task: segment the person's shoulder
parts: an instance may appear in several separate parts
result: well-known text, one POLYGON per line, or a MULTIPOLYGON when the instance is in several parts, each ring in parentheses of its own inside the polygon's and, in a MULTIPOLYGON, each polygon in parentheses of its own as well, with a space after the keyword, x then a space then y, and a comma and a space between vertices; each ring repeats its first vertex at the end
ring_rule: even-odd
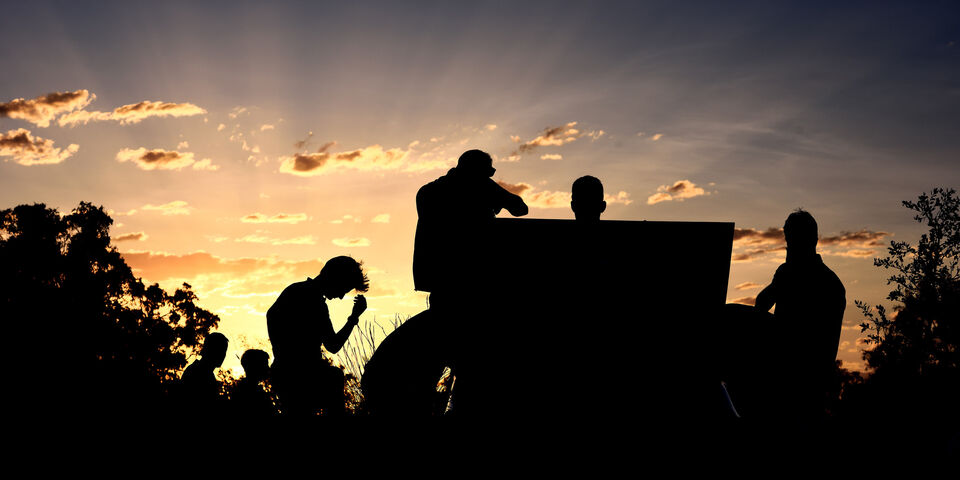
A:
POLYGON ((837 274, 830 268, 825 263, 821 263, 821 274, 826 280, 830 282, 835 289, 846 292, 842 282, 837 274))

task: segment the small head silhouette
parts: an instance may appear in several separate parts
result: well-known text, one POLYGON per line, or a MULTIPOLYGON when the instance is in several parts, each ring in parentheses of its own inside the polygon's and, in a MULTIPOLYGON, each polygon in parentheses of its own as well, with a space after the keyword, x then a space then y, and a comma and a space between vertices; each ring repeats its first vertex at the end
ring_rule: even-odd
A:
POLYGON ((783 230, 788 250, 800 253, 815 253, 818 240, 818 227, 815 219, 810 213, 799 208, 789 215, 784 224, 783 230))
POLYGON ((265 351, 257 349, 247 349, 241 357, 241 364, 247 378, 255 382, 259 382, 264 380, 268 377, 269 371, 269 355, 265 351))
POLYGON ((331 259, 326 262, 317 277, 320 281, 321 292, 327 299, 341 298, 352 290, 365 293, 369 287, 369 281, 362 268, 362 263, 348 256, 339 256, 331 259))
POLYGON ((456 170, 458 174, 470 177, 478 177, 487 178, 492 177, 496 170, 492 165, 492 158, 488 153, 475 149, 464 152, 459 158, 456 170))
POLYGON ((204 341, 201 353, 201 358, 205 364, 217 368, 222 365, 224 359, 228 348, 228 339, 222 334, 218 332, 208 334, 204 341))
POLYGON ((603 187, 599 179, 589 175, 578 178, 573 184, 571 207, 578 221, 598 221, 601 215, 605 211, 606 203, 604 200, 603 187))

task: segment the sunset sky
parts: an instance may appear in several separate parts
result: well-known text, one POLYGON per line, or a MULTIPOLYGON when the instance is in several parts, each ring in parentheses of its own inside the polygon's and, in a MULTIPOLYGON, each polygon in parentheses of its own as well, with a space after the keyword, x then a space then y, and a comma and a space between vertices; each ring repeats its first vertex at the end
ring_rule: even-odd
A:
MULTIPOLYGON (((861 368, 859 315, 852 300, 882 301, 890 287, 872 261, 892 239, 915 242, 923 230, 900 203, 936 186, 960 188, 960 7, 951 2, 852 2, 842 7, 814 2, 590 2, 305 2, 6 2, 0 22, 0 209, 37 201, 67 212, 83 200, 104 206, 114 216, 113 241, 140 277, 171 289, 185 281, 193 285, 204 307, 221 315, 220 330, 232 340, 226 366, 241 370, 235 357, 248 347, 267 347, 264 313, 286 285, 316 275, 326 258, 347 254, 364 261, 370 275, 369 308, 361 324, 414 314, 426 308, 425 295, 414 291, 411 270, 418 187, 445 173, 463 151, 477 147, 494 155, 497 179, 526 198, 533 218, 572 218, 568 194, 573 179, 589 173, 603 180, 609 206, 604 219, 736 222, 737 233, 727 299, 749 303, 784 259, 781 225, 791 211, 802 206, 819 220, 823 259, 845 283, 848 303, 839 356, 848 367, 861 368)), ((352 301, 328 301, 336 328, 344 323, 352 301)))

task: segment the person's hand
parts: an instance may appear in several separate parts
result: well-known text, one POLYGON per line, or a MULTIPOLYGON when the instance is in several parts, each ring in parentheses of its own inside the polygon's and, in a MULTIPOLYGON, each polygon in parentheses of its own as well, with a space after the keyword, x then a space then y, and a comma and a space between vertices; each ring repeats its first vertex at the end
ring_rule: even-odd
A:
POLYGON ((351 316, 352 317, 359 319, 359 316, 365 311, 367 307, 367 303, 365 297, 362 295, 357 295, 354 300, 354 304, 351 316))

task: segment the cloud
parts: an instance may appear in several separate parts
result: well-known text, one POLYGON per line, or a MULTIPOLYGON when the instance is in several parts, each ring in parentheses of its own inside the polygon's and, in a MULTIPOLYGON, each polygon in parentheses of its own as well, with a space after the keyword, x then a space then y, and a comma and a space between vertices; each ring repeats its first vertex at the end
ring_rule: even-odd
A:
POLYGON ((498 128, 496 124, 486 124, 484 128, 488 131, 492 131, 497 129, 498 128))
POLYGON ((6 117, 25 120, 39 127, 48 127, 53 119, 60 114, 83 108, 97 97, 87 90, 82 89, 72 92, 54 92, 28 100, 18 98, 5 103, 0 103, 0 118, 6 117))
POLYGON ((114 242, 133 241, 146 241, 149 237, 146 233, 141 231, 142 232, 136 232, 118 235, 112 239, 114 242))
POLYGON ((333 244, 340 247, 364 247, 371 245, 370 239, 360 237, 358 238, 351 238, 345 237, 343 238, 336 238, 332 240, 333 244))
POLYGON ((312 176, 321 175, 332 171, 345 170, 373 171, 382 170, 396 170, 401 168, 409 155, 410 151, 397 148, 385 150, 379 145, 372 145, 365 148, 344 152, 332 153, 325 151, 309 154, 296 154, 292 156, 281 157, 281 165, 279 171, 299 176, 312 176))
POLYGON ((304 213, 291 214, 279 213, 269 217, 266 215, 259 212, 247 215, 241 218, 241 221, 245 223, 279 223, 296 224, 307 220, 308 216, 304 213))
POLYGON ((177 147, 178 151, 179 149, 188 148, 189 146, 189 145, 188 141, 182 141, 178 143, 177 147))
POLYGON ((385 224, 390 222, 390 215, 388 214, 379 214, 374 217, 371 221, 371 223, 381 223, 385 224))
POLYGON ((0 136, 0 157, 13 157, 15 162, 25 166, 61 163, 78 151, 80 145, 72 144, 65 148, 55 148, 53 140, 45 139, 38 137, 33 137, 30 131, 22 128, 15 130, 11 130, 0 136))
POLYGON ((785 242, 782 228, 771 227, 766 230, 759 230, 751 228, 735 228, 733 238, 734 242, 741 242, 749 244, 758 244, 781 243, 785 242))
POLYGON ((654 134, 651 138, 652 141, 657 141, 663 137, 664 135, 665 134, 658 133, 656 134, 654 134))
MULTIPOLYGON (((823 255, 840 256, 854 258, 868 258, 876 255, 875 248, 883 245, 882 239, 891 233, 880 231, 876 232, 864 229, 854 232, 842 232, 838 235, 820 237, 818 244, 818 251, 823 255)), ((786 244, 782 228, 770 227, 765 230, 761 230, 750 228, 734 228, 734 248, 735 252, 732 258, 735 262, 749 261, 772 252, 785 251, 786 244)))
POLYGON ((881 241, 885 236, 889 236, 890 232, 875 232, 864 229, 856 232, 843 232, 839 235, 819 238, 819 245, 824 246, 864 247, 879 247, 885 245, 881 241))
POLYGON ((599 130, 595 131, 591 131, 586 134, 589 137, 594 141, 598 140, 598 139, 606 134, 607 133, 603 130, 599 130))
POLYGON ((562 160, 562 155, 558 154, 544 154, 546 155, 541 155, 540 159, 543 160, 562 160))
MULTIPOLYGON (((559 191, 535 191, 535 187, 530 184, 523 182, 512 184, 501 181, 497 181, 498 184, 508 191, 521 197, 528 206, 535 208, 570 208, 570 203, 573 195, 569 192, 559 191)), ((605 200, 609 204, 620 203, 628 206, 632 202, 627 192, 621 191, 616 196, 610 195, 605 195, 605 200)))
POLYGON ((647 204, 652 205, 667 201, 682 201, 686 199, 710 194, 688 180, 679 180, 672 185, 663 185, 658 188, 655 194, 648 197, 647 204))
POLYGON ((219 166, 212 165, 211 159, 204 159, 198 162, 194 161, 194 154, 191 152, 169 151, 161 149, 155 149, 149 150, 142 147, 137 149, 130 149, 126 148, 117 153, 116 160, 121 163, 130 161, 136 164, 141 170, 179 170, 192 165, 194 170, 208 170, 212 171, 217 170, 219 166))
POLYGON ((529 153, 539 147, 546 146, 561 146, 575 141, 584 135, 578 129, 574 128, 578 122, 570 122, 563 126, 548 127, 539 135, 535 138, 527 142, 521 144, 511 155, 515 155, 529 153))
MULTIPOLYGON (((318 259, 299 261, 282 261, 272 257, 266 258, 248 258, 226 259, 201 251, 180 255, 169 254, 161 252, 138 252, 133 251, 121 253, 136 274, 152 282, 174 279, 188 279, 203 275, 226 274, 237 277, 276 276, 287 278, 300 278, 317 275, 324 263, 318 259)), ((290 281, 282 279, 284 287, 290 281)))
POLYGON ((632 203, 632 199, 629 198, 630 196, 628 192, 623 191, 619 191, 616 195, 606 194, 604 196, 604 200, 609 204, 614 204, 618 203, 628 205, 632 203))
POLYGON ((156 206, 151 204, 145 205, 140 210, 153 211, 158 211, 165 215, 189 215, 194 207, 190 207, 186 201, 179 200, 156 206))
POLYGON ((245 113, 249 115, 249 111, 246 107, 242 107, 238 106, 233 108, 231 112, 227 116, 231 119, 235 119, 241 115, 245 113))
POLYGON ((729 301, 729 303, 735 303, 754 306, 756 302, 756 297, 743 297, 735 299, 729 301))
POLYGON ((877 252, 875 250, 861 249, 853 249, 849 250, 836 252, 824 252, 824 254, 835 256, 839 256, 857 258, 868 258, 876 256, 877 252))
POLYGON ((736 291, 737 290, 747 290, 759 288, 762 285, 752 282, 744 282, 735 286, 736 291))
POLYGON ((780 246, 777 246, 765 248, 757 248, 739 252, 740 253, 734 253, 731 258, 733 262, 748 262, 770 253, 782 251, 786 252, 786 248, 785 244, 780 246))
POLYGON ((255 234, 251 234, 246 236, 234 239, 235 242, 248 243, 257 243, 275 245, 315 245, 316 241, 314 237, 309 235, 286 239, 274 238, 255 234))
POLYGON ((216 165, 213 165, 211 159, 205 158, 197 162, 192 165, 192 169, 196 170, 215 171, 219 170, 220 166, 216 165))
POLYGON ((110 112, 80 110, 65 114, 59 117, 58 122, 59 126, 75 126, 79 124, 85 124, 92 121, 116 121, 123 125, 128 124, 134 124, 151 117, 178 117, 198 115, 208 113, 203 109, 191 103, 175 103, 156 101, 144 101, 134 104, 123 105, 110 112))
POLYGON ((518 195, 526 202, 528 206, 536 208, 570 208, 571 195, 570 192, 548 191, 535 192, 535 187, 527 183, 523 182, 512 184, 501 181, 496 181, 499 185, 511 193, 518 195))
POLYGON ((275 126, 271 124, 264 124, 260 126, 260 131, 274 130, 275 128, 275 126))
POLYGON ((222 123, 218 125, 217 130, 218 132, 224 130, 226 127, 226 125, 222 123))

